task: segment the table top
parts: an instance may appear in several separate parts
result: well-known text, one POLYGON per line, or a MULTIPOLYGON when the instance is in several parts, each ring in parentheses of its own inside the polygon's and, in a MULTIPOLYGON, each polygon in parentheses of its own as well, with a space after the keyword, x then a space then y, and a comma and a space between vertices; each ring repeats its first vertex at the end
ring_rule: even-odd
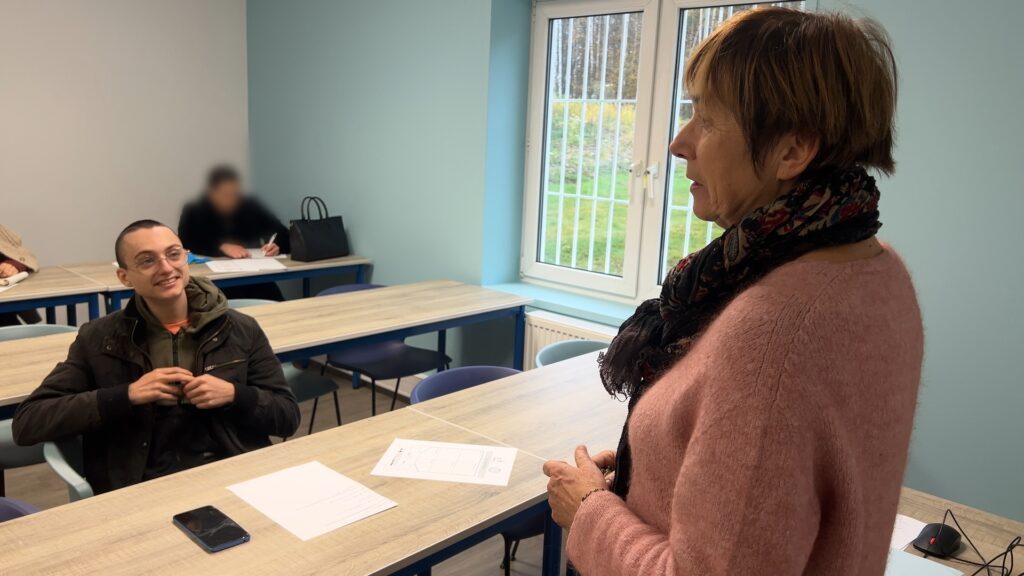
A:
MULTIPOLYGON (((353 266, 370 264, 371 260, 358 256, 351 255, 343 257, 307 262, 296 261, 288 257, 277 259, 285 266, 286 270, 268 270, 252 272, 229 272, 213 273, 205 263, 190 265, 191 275, 204 276, 212 280, 217 280, 241 277, 260 276, 346 266, 353 266)), ((62 266, 63 268, 76 274, 103 285, 109 291, 130 290, 121 284, 116 275, 117 268, 111 261, 62 266)))
POLYGON ((527 305, 533 302, 528 298, 453 281, 441 281, 423 282, 247 307, 239 311, 255 318, 266 333, 276 353, 282 353, 396 330, 527 305))
POLYGON ((491 439, 513 446, 543 459, 563 459, 572 462, 576 445, 586 444, 592 454, 607 449, 616 449, 627 410, 626 403, 609 395, 602 386, 598 373, 597 352, 589 354, 526 372, 504 379, 414 405, 411 409, 462 426, 491 439), (561 425, 574 427, 576 434, 557 434, 551 433, 561 425))
MULTIPOLYGON (((248 307, 239 311, 254 317, 264 330, 275 353, 283 353, 375 334, 529 304, 530 300, 522 297, 452 281, 433 281, 248 307)), ((25 399, 42 381, 57 363, 64 360, 76 334, 72 333, 0 342, 0 357, 21 359, 6 368, 0 382, 0 406, 16 404, 25 399)))
POLYGON ((405 408, 144 483, 0 524, 5 574, 134 574, 157 573, 184 574, 385 574, 408 565, 543 500, 547 481, 541 470, 542 462, 526 454, 518 453, 508 487, 502 487, 370 476, 370 472, 395 437, 461 443, 492 444, 475 434, 405 408), (225 489, 230 485, 314 459, 398 503, 397 507, 304 542, 225 489), (253 537, 248 543, 214 554, 206 554, 171 523, 172 515, 204 505, 215 506, 246 529, 253 537))
POLYGON ((32 273, 24 280, 9 289, 0 292, 0 302, 10 302, 48 297, 57 297, 104 292, 105 288, 104 284, 86 278, 60 267, 43 267, 39 271, 32 273))

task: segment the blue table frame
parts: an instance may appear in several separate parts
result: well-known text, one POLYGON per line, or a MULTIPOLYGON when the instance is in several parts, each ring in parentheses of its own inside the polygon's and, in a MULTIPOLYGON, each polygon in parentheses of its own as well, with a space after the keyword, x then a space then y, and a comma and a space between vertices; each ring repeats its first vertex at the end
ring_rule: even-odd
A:
MULTIPOLYGON (((251 275, 219 279, 213 279, 214 284, 221 288, 265 283, 296 279, 301 279, 303 284, 303 297, 309 297, 311 290, 311 278, 336 275, 352 272, 356 272, 356 283, 365 283, 366 268, 370 264, 346 264, 342 265, 321 268, 300 270, 286 270, 278 272, 270 272, 251 275)), ((123 300, 130 298, 134 292, 130 288, 121 290, 113 290, 105 292, 105 304, 108 312, 121 309, 123 300)))
POLYGON ((514 526, 522 519, 541 513, 545 514, 545 525, 542 566, 542 576, 559 576, 561 566, 561 528, 552 520, 547 499, 523 511, 495 524, 482 529, 445 548, 393 573, 392 576, 429 576, 433 566, 450 558, 481 542, 501 533, 507 528, 514 526))
POLYGON ((77 304, 88 304, 89 319, 93 320, 99 318, 100 291, 90 293, 34 298, 22 300, 0 302, 0 313, 16 312, 40 308, 46 308, 46 323, 55 324, 55 306, 67 306, 68 325, 77 325, 77 304))

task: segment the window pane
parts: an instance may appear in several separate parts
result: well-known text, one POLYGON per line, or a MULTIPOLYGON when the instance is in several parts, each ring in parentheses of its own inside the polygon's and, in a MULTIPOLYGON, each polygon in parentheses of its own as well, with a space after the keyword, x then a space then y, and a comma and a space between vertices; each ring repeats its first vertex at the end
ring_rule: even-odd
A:
MULTIPOLYGON (((701 221, 692 214, 692 197, 689 190, 692 183, 685 175, 686 161, 668 155, 669 177, 666 182, 666 189, 662 235, 661 264, 658 275, 659 283, 674 264, 690 253, 702 248, 724 231, 717 224, 701 221)), ((676 78, 673 97, 674 102, 672 123, 674 136, 692 117, 692 103, 683 87, 683 74, 685 63, 693 49, 711 33, 716 27, 734 14, 762 5, 783 6, 805 9, 805 1, 778 2, 684 9, 680 11, 679 43, 677 47, 676 78)))
POLYGON ((545 263, 622 277, 628 205, 628 168, 633 152, 642 13, 624 13, 597 16, 551 19, 549 29, 547 82, 540 219, 537 261, 545 263))

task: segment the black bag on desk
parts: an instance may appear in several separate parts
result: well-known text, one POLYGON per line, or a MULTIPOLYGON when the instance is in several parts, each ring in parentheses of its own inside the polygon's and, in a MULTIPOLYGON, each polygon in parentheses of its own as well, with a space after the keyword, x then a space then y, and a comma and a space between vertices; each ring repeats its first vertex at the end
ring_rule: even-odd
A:
POLYGON ((313 196, 307 196, 302 201, 300 209, 301 219, 291 221, 289 231, 291 250, 291 259, 299 261, 312 261, 349 255, 349 244, 341 216, 330 217, 323 199, 313 196), (317 207, 317 218, 311 218, 311 206, 317 207))

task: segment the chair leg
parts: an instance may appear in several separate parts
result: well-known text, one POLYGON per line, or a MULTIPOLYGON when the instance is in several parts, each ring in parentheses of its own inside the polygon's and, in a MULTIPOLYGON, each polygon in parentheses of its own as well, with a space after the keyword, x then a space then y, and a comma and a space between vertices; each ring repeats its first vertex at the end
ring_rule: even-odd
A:
POLYGON ((308 434, 310 435, 313 433, 313 429, 315 421, 315 416, 318 404, 319 396, 314 399, 313 407, 310 418, 310 422, 308 434))
POLYGON ((516 539, 513 543, 511 551, 511 560, 515 560, 516 559, 516 555, 520 541, 520 540, 516 539))
POLYGON ((338 391, 332 392, 333 396, 335 409, 336 413, 337 424, 339 427, 342 423, 339 401, 338 396, 338 391))
POLYGON ((511 561, 512 557, 510 553, 512 545, 512 540, 507 536, 503 534, 502 536, 504 541, 504 555, 501 567, 504 571, 505 576, 511 576, 511 561))
POLYGON ((371 378, 371 389, 370 387, 371 395, 371 415, 374 416, 376 415, 376 395, 377 387, 375 379, 371 378))
POLYGON ((401 378, 397 378, 394 390, 390 410, 394 411, 398 395, 401 378))

